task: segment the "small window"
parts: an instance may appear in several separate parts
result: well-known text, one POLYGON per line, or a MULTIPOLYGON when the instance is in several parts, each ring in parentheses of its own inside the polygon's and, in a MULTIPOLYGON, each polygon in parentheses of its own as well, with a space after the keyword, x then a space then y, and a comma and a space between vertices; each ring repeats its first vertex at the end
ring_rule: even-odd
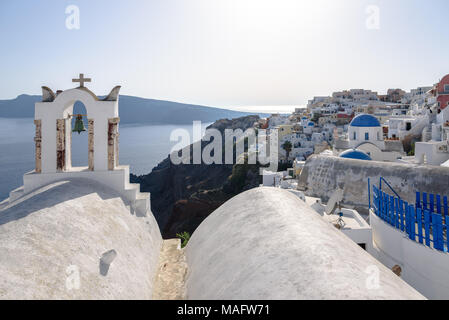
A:
POLYGON ((353 140, 357 140, 357 135, 355 131, 353 134, 353 140))
POLYGON ((406 125, 406 131, 410 131, 412 127, 411 123, 409 122, 407 122, 406 125))
POLYGON ((444 87, 444 92, 449 92, 449 84, 445 84, 444 87))
POLYGON ((367 131, 365 134, 365 140, 368 141, 369 139, 369 134, 367 131))

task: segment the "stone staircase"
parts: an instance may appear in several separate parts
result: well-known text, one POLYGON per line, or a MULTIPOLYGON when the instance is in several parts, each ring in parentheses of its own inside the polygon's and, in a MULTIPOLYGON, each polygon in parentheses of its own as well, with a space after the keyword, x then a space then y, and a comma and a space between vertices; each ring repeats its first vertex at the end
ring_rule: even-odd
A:
POLYGON ((6 199, 0 202, 0 210, 4 209, 5 208, 24 195, 24 187, 22 186, 10 192, 9 197, 6 199))
POLYGON ((422 133, 422 140, 423 142, 427 142, 431 140, 432 140, 432 124, 428 124, 424 129, 422 133))
POLYGON ((6 199, 1 202, 0 203, 0 211, 4 208, 9 204, 9 199, 6 199))
POLYGON ((114 171, 109 172, 120 175, 118 183, 111 185, 112 188, 121 193, 124 198, 130 202, 130 206, 132 213, 134 213, 138 216, 147 216, 147 214, 150 209, 150 193, 144 193, 140 192, 140 184, 130 183, 129 180, 130 174, 128 165, 122 165, 117 167, 114 171))
POLYGON ((125 183, 125 187, 124 189, 125 193, 125 197, 131 202, 131 207, 133 211, 135 211, 138 216, 147 216, 147 213, 150 209, 150 193, 144 193, 140 192, 140 184, 134 184, 129 182, 125 183))
POLYGON ((11 203, 19 198, 23 195, 24 195, 24 187, 22 186, 10 192, 9 197, 9 202, 11 203))

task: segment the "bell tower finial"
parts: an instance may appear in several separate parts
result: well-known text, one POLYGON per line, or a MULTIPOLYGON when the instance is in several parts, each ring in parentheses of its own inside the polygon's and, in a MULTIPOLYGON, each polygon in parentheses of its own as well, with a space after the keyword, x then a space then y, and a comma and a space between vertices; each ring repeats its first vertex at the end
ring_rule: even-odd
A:
POLYGON ((87 82, 91 82, 91 78, 84 78, 84 74, 82 73, 80 74, 78 79, 72 79, 72 82, 77 83, 75 82, 79 82, 81 88, 84 87, 84 83, 87 82))

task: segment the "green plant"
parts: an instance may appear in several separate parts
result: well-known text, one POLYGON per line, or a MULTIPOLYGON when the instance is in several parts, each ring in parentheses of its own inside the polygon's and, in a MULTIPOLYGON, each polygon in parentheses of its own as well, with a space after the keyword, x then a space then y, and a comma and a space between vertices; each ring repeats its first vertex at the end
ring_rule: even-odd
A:
POLYGON ((285 141, 283 145, 282 144, 282 148, 286 151, 286 157, 288 161, 290 153, 292 151, 292 147, 293 147, 291 142, 289 141, 285 141))
POLYGON ((408 156, 415 156, 415 142, 414 140, 411 144, 411 148, 409 152, 408 151, 408 156))
POLYGON ((184 232, 176 234, 176 236, 182 240, 181 247, 183 248, 187 246, 188 242, 189 241, 191 236, 189 232, 184 231, 184 232))

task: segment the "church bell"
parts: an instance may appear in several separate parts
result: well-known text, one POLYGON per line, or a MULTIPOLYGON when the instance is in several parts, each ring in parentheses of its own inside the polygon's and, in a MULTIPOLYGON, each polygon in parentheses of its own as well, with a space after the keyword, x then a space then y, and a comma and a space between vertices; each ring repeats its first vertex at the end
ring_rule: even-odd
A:
POLYGON ((86 131, 83 120, 82 115, 77 115, 77 116, 74 127, 72 131, 73 132, 78 132, 79 135, 82 132, 86 131))

